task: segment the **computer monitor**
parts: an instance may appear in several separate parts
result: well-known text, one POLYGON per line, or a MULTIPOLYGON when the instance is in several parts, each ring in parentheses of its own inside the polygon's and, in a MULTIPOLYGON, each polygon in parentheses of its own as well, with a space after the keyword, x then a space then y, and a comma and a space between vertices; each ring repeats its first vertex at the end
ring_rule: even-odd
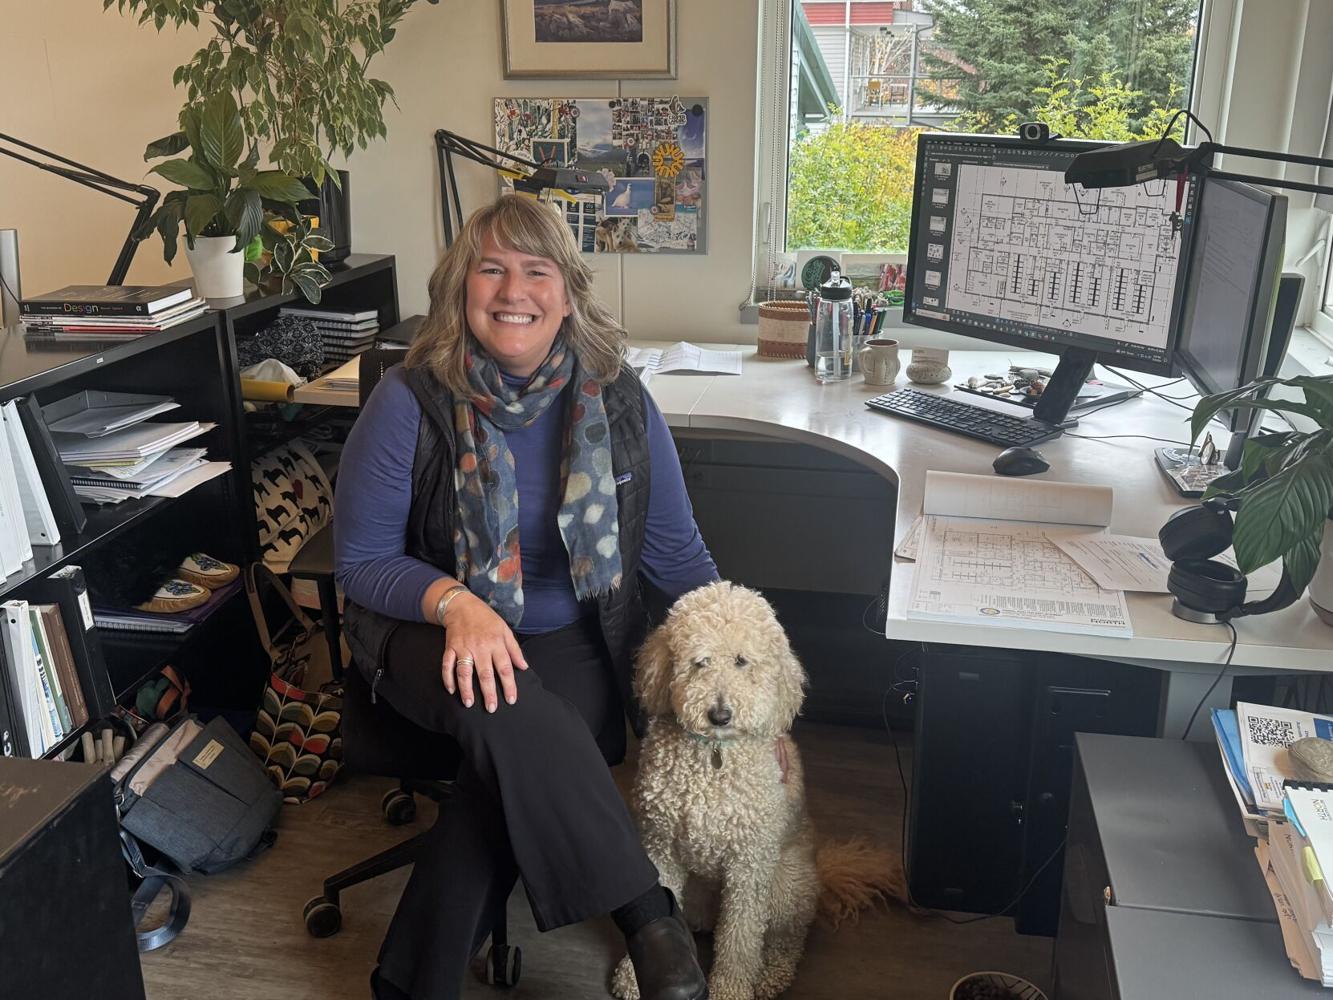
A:
MULTIPOLYGON (((1271 333, 1278 285, 1284 254, 1287 200, 1283 195, 1245 183, 1209 177, 1202 183, 1196 217, 1193 247, 1188 267, 1186 295, 1175 356, 1180 371, 1201 395, 1215 394, 1244 385, 1262 374, 1271 333)), ((1253 411, 1232 411, 1230 429, 1239 432, 1248 427, 1253 411)))
MULTIPOLYGON (((1287 198, 1281 194, 1243 182, 1206 176, 1201 186, 1176 353, 1178 369, 1202 396, 1243 386, 1261 375, 1276 375, 1286 352, 1303 283, 1301 274, 1282 274, 1286 226, 1287 198)), ((1198 496, 1211 480, 1238 465, 1246 438, 1257 429, 1261 413, 1249 408, 1220 414, 1231 434, 1224 444, 1221 463, 1205 463, 1197 449, 1159 448, 1156 452, 1158 463, 1183 495, 1198 496)))
POLYGON ((1171 218, 1177 203, 1176 184, 1159 182, 1090 192, 1064 183, 1063 172, 1077 154, 1105 143, 1068 140, 1030 141, 1015 137, 930 133, 919 136, 904 317, 907 322, 1020 348, 1061 354, 1060 364, 1033 412, 1047 423, 1061 424, 1096 360, 1154 374, 1172 374, 1197 185, 1191 178, 1183 181, 1178 225, 1171 218))

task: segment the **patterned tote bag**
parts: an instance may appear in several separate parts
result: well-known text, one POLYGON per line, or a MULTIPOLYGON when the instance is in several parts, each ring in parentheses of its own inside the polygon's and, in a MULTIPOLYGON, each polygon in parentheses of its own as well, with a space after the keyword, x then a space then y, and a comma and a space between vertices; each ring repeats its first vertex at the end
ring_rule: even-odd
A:
POLYGON ((309 657, 307 650, 317 631, 313 623, 296 602, 285 584, 262 563, 251 564, 246 571, 246 587, 259 637, 273 664, 249 743, 287 804, 299 804, 319 796, 335 778, 342 764, 341 716, 342 702, 340 685, 331 682, 314 691, 302 687, 309 657), (275 633, 270 630, 259 594, 260 583, 277 591, 291 613, 292 620, 275 633))

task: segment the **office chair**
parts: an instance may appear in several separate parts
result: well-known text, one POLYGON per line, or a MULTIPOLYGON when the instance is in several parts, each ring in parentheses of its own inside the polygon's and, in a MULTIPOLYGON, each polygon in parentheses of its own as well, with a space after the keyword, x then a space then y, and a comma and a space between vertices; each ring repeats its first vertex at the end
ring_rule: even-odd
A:
MULTIPOLYGON (((334 575, 333 526, 331 521, 307 540, 290 563, 289 572, 293 579, 308 579, 315 582, 318 592, 321 625, 329 652, 333 680, 343 680, 339 613, 334 575)), ((403 359, 405 351, 401 349, 373 348, 363 352, 359 357, 358 389, 359 405, 363 406, 387 369, 403 359)))
MULTIPOLYGON (((422 729, 393 710, 383 699, 373 703, 369 686, 354 664, 344 677, 342 732, 345 765, 359 773, 399 778, 400 785, 386 793, 380 805, 388 822, 400 826, 415 819, 415 793, 425 794, 445 809, 461 757, 458 745, 445 736, 422 729)), ((407 840, 359 862, 323 880, 323 892, 306 903, 303 914, 308 932, 315 937, 331 937, 341 929, 340 891, 413 863, 429 831, 424 831, 407 840)), ((487 983, 508 987, 517 984, 521 970, 521 950, 507 943, 507 921, 503 912, 491 931, 485 966, 487 983)))

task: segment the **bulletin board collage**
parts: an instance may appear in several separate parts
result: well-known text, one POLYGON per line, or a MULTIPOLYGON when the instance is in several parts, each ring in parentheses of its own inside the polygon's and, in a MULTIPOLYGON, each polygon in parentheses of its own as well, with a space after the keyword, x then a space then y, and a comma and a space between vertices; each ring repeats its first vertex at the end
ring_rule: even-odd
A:
POLYGON ((494 103, 496 148, 545 165, 601 172, 610 188, 604 196, 582 195, 557 202, 584 253, 706 253, 705 203, 707 99, 672 98, 571 99, 557 98, 497 98, 494 103))

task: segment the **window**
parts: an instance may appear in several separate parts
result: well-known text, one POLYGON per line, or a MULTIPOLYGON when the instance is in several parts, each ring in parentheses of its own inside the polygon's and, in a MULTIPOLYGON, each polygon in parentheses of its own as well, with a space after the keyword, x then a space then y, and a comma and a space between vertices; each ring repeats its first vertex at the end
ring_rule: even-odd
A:
POLYGON ((780 255, 813 248, 884 254, 906 252, 917 133, 924 129, 1012 133, 1021 121, 1043 120, 1059 135, 1120 141, 1160 135, 1173 112, 1190 104, 1201 0, 793 0, 763 0, 766 32, 788 31, 786 66, 765 65, 765 79, 783 78, 787 108, 773 119, 787 122, 785 141, 762 134, 759 194, 762 207, 756 270, 770 277, 791 264, 780 255))

